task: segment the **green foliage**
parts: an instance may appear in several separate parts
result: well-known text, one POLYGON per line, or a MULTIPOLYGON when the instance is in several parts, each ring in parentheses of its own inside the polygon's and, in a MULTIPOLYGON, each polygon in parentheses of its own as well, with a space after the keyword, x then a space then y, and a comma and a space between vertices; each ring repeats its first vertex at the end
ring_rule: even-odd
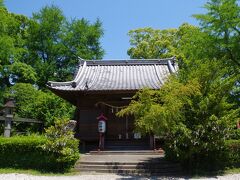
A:
POLYGON ((138 29, 129 31, 130 41, 131 46, 134 46, 129 49, 128 50, 128 55, 132 58, 146 59, 163 58, 170 57, 174 55, 175 55, 175 48, 174 48, 176 41, 176 35, 177 29, 157 30, 151 29, 153 28, 142 28, 138 29))
POLYGON ((25 43, 24 39, 26 35, 26 28, 24 28, 28 25, 29 21, 26 17, 22 15, 18 15, 10 13, 4 8, 0 8, 0 26, 1 28, 0 33, 0 37, 1 41, 3 44, 3 46, 1 46, 1 61, 1 65, 10 64, 15 61, 19 61, 22 57, 26 51, 24 47, 25 43))
POLYGON ((45 126, 49 126, 53 124, 54 124, 54 120, 57 118, 70 118, 74 115, 73 114, 75 108, 71 105, 55 95, 53 93, 49 92, 44 92, 36 89, 33 85, 29 84, 21 83, 17 83, 17 84, 10 88, 9 92, 4 96, 9 97, 13 97, 16 101, 16 112, 17 116, 36 119, 43 121, 45 126))
POLYGON ((56 120, 54 126, 49 127, 46 131, 47 142, 42 146, 45 151, 51 152, 55 153, 58 157, 56 160, 60 163, 64 164, 66 170, 72 167, 79 158, 79 154, 78 149, 79 142, 78 140, 74 138, 74 134, 71 130, 67 128, 68 124, 68 120, 56 120))
POLYGON ((229 138, 229 139, 234 140, 240 140, 240 133, 239 129, 233 129, 229 138))
MULTIPOLYGON (((53 5, 44 7, 38 12, 33 14, 32 18, 8 12, 4 6, 3 1, 0 1, 0 85, 0 106, 3 102, 3 91, 17 83, 30 83, 35 85, 40 89, 45 89, 45 86, 48 80, 65 81, 72 79, 73 74, 79 62, 78 56, 88 59, 101 59, 104 53, 104 52, 100 44, 100 39, 103 35, 102 24, 98 19, 95 23, 91 23, 85 19, 81 19, 67 20, 60 8, 53 5)), ((50 98, 52 102, 51 97, 43 97, 46 99, 50 98)))
POLYGON ((4 7, 4 1, 2 0, 0 0, 0 8, 3 7, 4 7))
MULTIPOLYGON (((159 90, 143 90, 137 93, 134 99, 127 108, 120 111, 119 115, 133 114, 136 120, 136 127, 141 131, 158 135, 165 138, 165 147, 166 157, 170 159, 179 161, 187 167, 197 168, 199 165, 203 168, 215 168, 221 159, 224 147, 224 140, 229 137, 231 128, 235 127, 235 123, 239 115, 239 109, 234 108, 234 104, 228 101, 228 97, 236 79, 230 76, 222 78, 225 72, 224 68, 218 69, 222 66, 216 61, 210 61, 206 63, 203 62, 196 64, 198 68, 188 74, 188 78, 183 81, 178 76, 170 78, 159 90)), ((180 70, 179 74, 183 73, 180 70)))
POLYGON ((41 147, 46 141, 46 138, 41 136, 16 136, 14 137, 8 138, 0 137, 0 166, 1 168, 6 167, 21 168, 43 169, 50 166, 52 165, 48 165, 49 161, 49 157, 48 156, 44 156, 44 153, 41 147))
POLYGON ((204 14, 193 15, 199 20, 200 20, 200 24, 204 31, 208 32, 212 36, 215 38, 215 42, 218 47, 218 51, 225 57, 225 62, 229 66, 231 66, 233 70, 239 70, 240 64, 240 58, 239 60, 240 54, 239 50, 240 46, 239 44, 240 36, 240 8, 237 0, 209 0, 204 6, 208 13, 204 14))
POLYGON ((134 30, 129 31, 130 41, 131 47, 127 50, 131 58, 147 59, 148 58, 152 59, 161 58, 166 58, 174 56, 178 59, 178 63, 180 67, 186 66, 190 63, 194 63, 194 60, 199 59, 203 59, 222 58, 222 54, 218 53, 215 43, 215 38, 211 37, 208 33, 204 32, 198 27, 184 23, 177 29, 167 29, 163 30, 148 28, 142 28, 134 30), (209 46, 206 49, 206 43, 209 46))
POLYGON ((2 153, 7 151, 11 151, 11 153, 16 154, 20 152, 18 151, 23 151, 21 152, 26 153, 33 151, 40 151, 41 149, 41 145, 43 145, 46 141, 47 140, 45 137, 41 136, 32 135, 30 136, 16 136, 9 138, 0 137, 0 152, 2 153))
MULTIPOLYGON (((240 47, 239 43, 240 37, 240 32, 239 28, 240 20, 240 8, 239 3, 235 0, 209 0, 204 6, 207 11, 207 14, 202 14, 194 15, 200 22, 201 27, 204 32, 208 33, 211 38, 214 39, 215 46, 215 50, 219 56, 216 56, 217 59, 228 68, 228 74, 233 74, 238 77, 240 70, 240 53, 239 49, 240 47)), ((231 100, 237 103, 237 106, 240 107, 240 103, 239 98, 240 98, 240 94, 239 77, 235 84, 231 94, 231 100)))
MULTIPOLYGON (((4 91, 6 87, 8 87, 17 80, 19 82, 29 80, 34 83, 35 79, 35 75, 31 67, 25 64, 24 62, 20 63, 22 59, 26 54, 26 46, 25 42, 26 34, 26 28, 30 20, 25 16, 13 14, 8 12, 4 7, 0 7, 0 41, 1 45, 0 50, 0 91, 4 91), (21 73, 20 69, 25 71, 22 72, 21 73), (18 76, 19 74, 19 78, 15 78, 18 76), (30 70, 30 72, 26 71, 30 70)), ((1 103, 3 102, 3 98, 1 93, 0 98, 1 103)))
POLYGON ((44 88, 48 80, 65 81, 71 79, 74 71, 78 63, 78 57, 89 59, 101 59, 104 52, 100 45, 99 41, 103 33, 102 26, 99 20, 92 24, 90 24, 86 19, 68 21, 63 14, 63 12, 58 7, 51 5, 53 6, 47 6, 41 9, 40 12, 33 14, 32 22, 29 25, 27 41, 27 47, 29 54, 25 60, 29 64, 34 68, 38 75, 37 85, 41 88, 44 88))
POLYGON ((9 138, 0 137, 0 167, 22 168, 26 168, 37 169, 45 171, 56 171, 58 172, 67 171, 71 169, 79 158, 78 146, 79 140, 75 139, 72 131, 67 127, 68 123, 68 120, 57 120, 54 126, 49 127, 46 131, 45 137, 33 135, 29 136, 16 136, 9 138))
POLYGON ((195 94, 199 94, 199 84, 195 81, 190 82, 186 84, 182 84, 177 81, 174 76, 167 82, 166 82, 164 86, 158 91, 148 89, 144 89, 140 91, 133 97, 134 99, 127 108, 123 109, 117 114, 121 116, 130 114, 134 115, 136 123, 136 128, 143 133, 150 133, 152 132, 160 136, 168 134, 172 129, 173 126, 179 123, 184 120, 184 111, 182 111, 184 105, 190 103, 190 98, 195 94))
POLYGON ((31 66, 21 62, 16 62, 12 64, 11 63, 10 70, 10 77, 11 83, 21 82, 24 83, 35 83, 37 79, 37 75, 33 68, 31 66))
POLYGON ((228 140, 225 142, 225 146, 226 152, 227 162, 226 162, 228 166, 240 167, 240 141, 239 139, 237 140, 228 140))
POLYGON ((219 50, 219 46, 214 43, 217 38, 195 26, 184 24, 174 31, 170 30, 172 34, 168 40, 168 46, 161 46, 166 42, 166 38, 161 34, 162 30, 142 29, 130 31, 131 38, 130 42, 133 47, 129 49, 129 55, 133 58, 158 58, 175 55, 178 59, 179 71, 175 77, 169 79, 161 89, 157 91, 149 90, 143 90, 137 93, 134 99, 127 108, 122 110, 119 115, 133 114, 136 119, 136 128, 140 131, 147 133, 153 133, 165 138, 165 144, 166 156, 174 160, 179 160, 187 167, 197 167, 201 165, 204 168, 216 168, 224 151, 224 140, 230 136, 233 128, 239 115, 239 100, 235 101, 231 101, 231 96, 236 96, 239 74, 234 73, 230 73, 232 68, 223 63, 226 56, 219 50), (163 47, 167 47, 165 51, 158 50, 163 47), (161 41, 161 43, 153 45, 153 42, 161 41))
POLYGON ((239 37, 239 6, 236 0, 209 0, 205 7, 208 11, 206 14, 194 16, 200 20, 201 27, 196 27, 188 24, 184 24, 177 29, 161 30, 154 30, 150 28, 146 28, 130 31, 130 40, 131 46, 128 52, 131 58, 158 58, 176 56, 179 69, 178 73, 172 78, 158 91, 148 90, 143 90, 138 93, 128 108, 122 110, 119 115, 133 114, 137 120, 136 123, 136 128, 141 131, 158 135, 165 137, 165 148, 167 157, 175 160, 179 160, 188 167, 196 168, 201 165, 204 168, 216 168, 224 155, 224 140, 230 137, 238 138, 238 133, 233 130, 240 115, 240 110, 239 97, 240 92, 239 85, 239 37), (164 32, 171 32, 169 36, 163 36, 164 32), (192 90, 188 92, 184 90, 192 90))

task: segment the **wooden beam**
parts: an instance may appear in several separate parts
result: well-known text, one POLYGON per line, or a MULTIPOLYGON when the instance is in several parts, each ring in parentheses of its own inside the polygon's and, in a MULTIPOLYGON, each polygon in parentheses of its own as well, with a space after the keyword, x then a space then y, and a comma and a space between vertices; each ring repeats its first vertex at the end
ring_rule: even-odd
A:
POLYGON ((16 117, 18 118, 14 118, 13 121, 19 122, 23 122, 34 123, 42 123, 44 122, 34 119, 26 118, 22 118, 16 117))
MULTIPOLYGON (((15 119, 14 117, 13 122, 20 122, 35 123, 42 123, 44 122, 34 119, 26 118, 22 118, 18 117, 16 118, 15 119)), ((0 121, 5 121, 5 117, 4 116, 0 116, 0 121)))

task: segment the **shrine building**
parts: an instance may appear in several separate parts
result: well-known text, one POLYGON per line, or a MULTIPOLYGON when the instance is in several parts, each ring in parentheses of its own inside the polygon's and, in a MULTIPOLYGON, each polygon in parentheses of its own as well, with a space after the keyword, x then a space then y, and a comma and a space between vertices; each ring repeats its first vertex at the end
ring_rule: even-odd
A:
POLYGON ((80 62, 77 71, 73 80, 68 82, 55 82, 49 81, 47 85, 50 90, 54 93, 77 107, 76 119, 77 121, 76 136, 84 146, 90 145, 97 148, 99 144, 99 118, 104 117, 106 122, 104 136, 103 136, 106 147, 112 144, 119 144, 128 146, 135 145, 139 145, 139 147, 147 147, 151 149, 155 147, 154 134, 142 135, 134 130, 134 117, 117 117, 116 113, 130 103, 131 99, 137 91, 144 88, 159 89, 164 83, 170 74, 176 72, 176 67, 175 58, 168 58, 166 59, 127 60, 86 60, 80 62))

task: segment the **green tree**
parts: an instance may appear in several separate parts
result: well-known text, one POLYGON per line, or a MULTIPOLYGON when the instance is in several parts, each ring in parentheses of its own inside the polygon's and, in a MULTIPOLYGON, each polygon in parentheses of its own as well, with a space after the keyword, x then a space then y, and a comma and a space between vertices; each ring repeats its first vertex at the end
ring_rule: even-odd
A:
MULTIPOLYGON (((0 41, 1 45, 0 50, 0 89, 2 93, 5 89, 5 88, 17 82, 22 82, 20 81, 27 82, 25 81, 33 82, 36 80, 35 73, 32 67, 22 62, 22 58, 27 55, 27 51, 25 41, 27 34, 27 28, 29 23, 29 19, 22 15, 18 15, 10 13, 3 7, 0 7, 0 41)), ((0 98, 2 102, 2 95, 0 98)))
MULTIPOLYGON (((213 38, 214 38, 214 42, 216 46, 217 52, 221 58, 216 58, 228 67, 228 74, 235 74, 235 76, 238 76, 240 69, 240 50, 239 52, 240 46, 239 42, 240 40, 240 8, 239 4, 237 0, 209 0, 204 6, 207 11, 207 14, 202 14, 194 15, 200 22, 201 27, 203 31, 207 33, 213 38)), ((240 108, 240 100, 239 102, 240 94, 240 85, 239 79, 235 81, 235 86, 232 91, 231 95, 231 99, 237 103, 240 108)))
POLYGON ((208 13, 202 14, 194 15, 200 22, 201 28, 215 38, 215 42, 218 46, 218 50, 224 57, 225 62, 228 66, 230 65, 235 71, 237 67, 239 73, 240 61, 240 53, 239 51, 240 47, 239 43, 240 37, 240 8, 238 4, 237 0, 209 0, 204 6, 208 13))
POLYGON ((235 104, 228 101, 229 95, 236 79, 234 76, 229 77, 222 79, 227 70, 216 61, 212 61, 204 63, 199 61, 197 69, 189 74, 189 79, 183 82, 176 76, 169 79, 160 90, 142 90, 135 95, 134 99, 127 108, 120 111, 118 115, 134 115, 136 121, 135 125, 138 130, 144 133, 153 133, 164 138, 165 142, 165 152, 167 157, 173 160, 177 160, 189 167, 195 167, 202 166, 202 168, 215 168, 222 156, 224 145, 224 140, 231 135, 231 129, 235 127, 236 120, 238 119, 240 109, 235 108, 235 104))
POLYGON ((32 19, 33 20, 30 25, 30 27, 28 31, 29 35, 27 39, 27 47, 29 51, 29 56, 26 61, 34 68, 38 75, 37 83, 39 87, 44 87, 48 80, 49 79, 55 80, 54 73, 57 71, 56 66, 58 60, 60 61, 62 56, 63 56, 61 40, 63 24, 65 20, 65 18, 61 10, 55 6, 47 7, 42 8, 39 13, 34 13, 32 19))
POLYGON ((208 34, 209 33, 204 32, 198 27, 185 23, 176 29, 169 29, 161 30, 149 28, 142 28, 134 30, 129 31, 130 39, 130 43, 131 47, 127 50, 131 58, 146 59, 163 58, 175 56, 179 60, 183 61, 185 63, 191 63, 192 60, 197 59, 204 59, 208 58, 209 59, 219 57, 223 57, 218 54, 215 43, 215 39, 208 34), (206 49, 206 43, 209 46, 206 49))
POLYGON ((3 0, 0 0, 0 8, 3 7, 5 7, 4 2, 3 0))
POLYGON ((50 92, 44 92, 40 90, 37 90, 33 85, 24 83, 18 83, 13 86, 10 89, 5 95, 5 97, 12 97, 15 99, 16 103, 16 115, 21 117, 32 118, 37 119, 43 121, 44 125, 47 127, 53 124, 56 118, 61 118, 65 119, 65 118, 69 119, 73 118, 73 115, 75 108, 63 100, 52 93, 50 92))
POLYGON ((239 68, 238 64, 239 58, 239 45, 238 40, 239 36, 238 31, 239 27, 239 7, 236 1, 217 0, 213 0, 208 2, 206 6, 208 13, 204 15, 195 15, 201 22, 201 27, 196 27, 188 24, 184 24, 174 31, 173 35, 168 40, 160 34, 161 30, 150 30, 144 29, 134 30, 130 41, 132 46, 128 52, 131 58, 159 58, 163 57, 176 56, 178 60, 179 70, 160 90, 143 90, 136 94, 135 98, 126 109, 122 110, 119 115, 133 114, 136 119, 136 128, 141 131, 147 133, 153 133, 165 137, 166 147, 166 155, 182 162, 188 163, 189 167, 193 165, 197 166, 201 164, 207 168, 214 168, 213 163, 216 163, 221 158, 224 142, 232 133, 231 129, 233 129, 240 115, 239 100, 239 68), (158 51, 166 46, 167 51, 158 51), (232 97, 234 97, 235 101, 231 101, 232 97), (154 43, 159 41, 162 43, 154 43))
POLYGON ((53 6, 47 6, 41 9, 40 12, 33 14, 33 19, 28 30, 29 35, 27 41, 27 46, 29 51, 29 55, 26 61, 33 66, 38 75, 37 85, 41 88, 45 87, 48 80, 65 81, 71 79, 74 71, 79 61, 78 57, 90 59, 101 59, 103 55, 103 51, 100 45, 99 40, 103 33, 100 21, 98 19, 95 23, 91 24, 85 19, 68 21, 63 14, 63 13, 57 6, 51 5, 53 6))
POLYGON ((128 54, 131 58, 146 59, 163 58, 170 57, 175 55, 175 48, 177 40, 176 35, 177 29, 157 30, 155 30, 151 28, 142 28, 138 29, 129 31, 130 40, 130 44, 132 47, 128 49, 128 54))

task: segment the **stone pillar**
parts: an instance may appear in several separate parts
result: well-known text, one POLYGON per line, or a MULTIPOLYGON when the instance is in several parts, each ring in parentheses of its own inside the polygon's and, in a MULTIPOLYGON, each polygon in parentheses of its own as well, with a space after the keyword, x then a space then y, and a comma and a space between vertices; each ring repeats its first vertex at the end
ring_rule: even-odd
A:
POLYGON ((4 133, 4 137, 10 137, 11 133, 11 128, 12 118, 6 117, 5 124, 4 133))

